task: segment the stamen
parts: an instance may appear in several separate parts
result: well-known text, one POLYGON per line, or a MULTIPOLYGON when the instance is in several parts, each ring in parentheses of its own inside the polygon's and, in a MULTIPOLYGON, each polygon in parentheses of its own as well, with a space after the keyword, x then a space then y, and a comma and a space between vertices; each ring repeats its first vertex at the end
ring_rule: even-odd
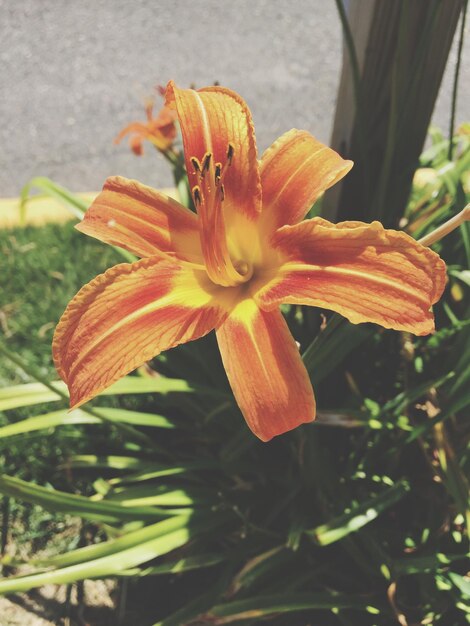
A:
POLYGON ((196 207, 200 206, 202 202, 201 190, 200 190, 199 186, 194 186, 192 190, 193 194, 194 200, 196 207))
POLYGON ((470 220, 470 204, 467 204, 465 208, 461 212, 427 235, 418 240, 418 243, 425 246, 429 246, 440 240, 465 222, 470 220))
POLYGON ((195 173, 200 173, 201 171, 201 164, 199 160, 195 157, 191 157, 190 160, 193 167, 195 171, 195 173))
POLYGON ((209 169, 212 156, 212 153, 208 152, 204 155, 202 162, 202 175, 204 175, 209 169))
POLYGON ((225 286, 233 286, 245 282, 251 278, 252 270, 245 262, 241 261, 236 265, 232 261, 228 247, 224 216, 224 209, 222 205, 225 198, 224 178, 233 159, 235 151, 233 144, 229 143, 227 149, 225 162, 213 162, 213 153, 207 151, 200 161, 197 157, 190 157, 190 162, 194 169, 194 173, 198 184, 192 187, 192 194, 200 219, 201 245, 209 278, 215 283, 225 286))

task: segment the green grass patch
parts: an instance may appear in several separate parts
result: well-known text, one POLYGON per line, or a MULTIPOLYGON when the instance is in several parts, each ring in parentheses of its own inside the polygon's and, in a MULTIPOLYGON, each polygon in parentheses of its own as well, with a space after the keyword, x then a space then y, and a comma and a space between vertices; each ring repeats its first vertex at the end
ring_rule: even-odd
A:
MULTIPOLYGON (((115 250, 77 232, 71 222, 64 225, 51 224, 41 227, 27 227, 0 231, 0 253, 2 260, 2 270, 0 274, 0 322, 4 343, 11 351, 19 354, 32 366, 39 369, 42 374, 51 377, 55 376, 51 353, 51 343, 55 327, 68 302, 82 286, 97 275, 116 263, 122 262, 122 258, 115 250)), ((25 381, 25 376, 21 369, 2 359, 0 363, 0 384, 20 383, 25 381)))

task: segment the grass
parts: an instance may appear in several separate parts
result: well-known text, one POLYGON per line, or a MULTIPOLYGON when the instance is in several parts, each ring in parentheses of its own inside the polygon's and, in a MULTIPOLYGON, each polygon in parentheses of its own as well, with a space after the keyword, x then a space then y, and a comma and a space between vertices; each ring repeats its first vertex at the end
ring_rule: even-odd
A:
MULTIPOLYGON (((123 260, 113 249, 79 233, 73 228, 73 221, 63 225, 49 224, 40 228, 30 227, 0 230, 0 253, 2 260, 2 271, 0 277, 0 322, 5 343, 11 351, 20 354, 34 367, 49 377, 54 376, 50 347, 55 326, 62 312, 73 295, 87 282, 97 274, 123 260)), ((6 384, 24 382, 25 376, 21 370, 2 360, 0 364, 0 381, 6 384)))
MULTIPOLYGON (((51 355, 51 343, 55 325, 71 297, 97 273, 123 260, 114 250, 78 233, 73 227, 74 221, 64 224, 48 224, 39 228, 32 226, 0 230, 0 253, 2 260, 2 271, 0 275, 0 322, 2 339, 11 352, 21 355, 35 371, 51 379, 57 378, 51 355)), ((63 487, 69 484, 61 466, 72 450, 78 451, 84 443, 78 432, 50 431, 48 438, 33 436, 0 442, 0 459, 3 472, 15 474, 45 484, 50 481, 63 487)), ((10 514, 14 524, 15 550, 18 555, 32 554, 47 544, 49 553, 56 550, 50 543, 51 535, 61 537, 63 529, 70 527, 70 519, 66 516, 48 512, 39 506, 10 501, 10 514)), ((31 380, 21 368, 2 358, 0 362, 0 387, 31 380)), ((0 415, 0 425, 23 419, 38 412, 38 407, 28 407, 0 415)), ((59 547, 64 546, 59 538, 59 547)))

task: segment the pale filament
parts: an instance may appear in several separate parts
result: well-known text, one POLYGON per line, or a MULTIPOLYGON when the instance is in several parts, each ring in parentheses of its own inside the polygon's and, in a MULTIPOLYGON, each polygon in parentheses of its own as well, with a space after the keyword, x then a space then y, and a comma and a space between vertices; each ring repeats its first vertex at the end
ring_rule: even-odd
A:
POLYGON ((235 266, 229 254, 223 210, 224 192, 224 178, 232 162, 234 155, 233 145, 229 143, 225 163, 214 163, 212 153, 207 152, 201 161, 195 157, 190 158, 198 184, 192 187, 193 198, 200 218, 200 233, 202 249, 209 278, 214 282, 223 286, 233 286, 245 282, 248 278, 248 268, 240 264, 239 269, 235 266))
POLYGON ((470 204, 467 204, 463 210, 455 216, 440 226, 430 233, 418 240, 418 243, 424 246, 430 246, 443 238, 465 222, 470 220, 470 204))

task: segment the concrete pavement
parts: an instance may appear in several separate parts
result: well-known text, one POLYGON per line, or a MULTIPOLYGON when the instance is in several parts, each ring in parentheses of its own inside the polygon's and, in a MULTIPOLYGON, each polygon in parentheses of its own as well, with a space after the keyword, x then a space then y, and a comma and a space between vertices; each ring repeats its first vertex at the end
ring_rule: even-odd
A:
MULTIPOLYGON (((217 81, 240 92, 252 109, 260 151, 266 148, 276 137, 293 126, 309 130, 321 140, 329 141, 342 56, 341 29, 333 0, 298 0, 290 4, 277 0, 200 0, 196 2, 174 0, 0 0, 0 120, 0 196, 16 195, 24 183, 34 175, 45 175, 74 190, 100 189, 107 175, 121 174, 155 186, 168 186, 172 183, 166 163, 148 147, 148 158, 136 158, 125 145, 113 146, 113 138, 122 127, 131 121, 143 118, 143 101, 157 83, 164 84, 172 77, 181 87, 192 83, 203 86, 217 81)), ((452 79, 456 49, 454 44, 433 121, 447 130, 452 79)), ((457 121, 470 118, 470 41, 467 37, 463 62, 457 121)))

